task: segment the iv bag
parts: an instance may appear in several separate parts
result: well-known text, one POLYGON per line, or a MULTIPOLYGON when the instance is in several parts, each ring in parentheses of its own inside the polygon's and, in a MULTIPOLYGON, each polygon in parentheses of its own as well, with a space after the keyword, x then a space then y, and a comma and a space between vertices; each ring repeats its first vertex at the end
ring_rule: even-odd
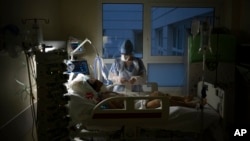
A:
POLYGON ((198 19, 194 19, 192 22, 191 27, 191 34, 193 35, 193 39, 199 32, 200 26, 200 21, 198 19))

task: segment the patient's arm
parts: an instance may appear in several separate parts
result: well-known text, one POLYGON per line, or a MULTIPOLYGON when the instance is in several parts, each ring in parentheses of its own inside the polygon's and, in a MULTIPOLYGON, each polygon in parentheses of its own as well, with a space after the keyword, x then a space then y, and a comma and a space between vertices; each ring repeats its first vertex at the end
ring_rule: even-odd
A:
POLYGON ((197 104, 195 103, 188 103, 181 101, 177 101, 179 100, 175 101, 177 100, 170 100, 170 106, 181 106, 186 107, 195 108, 197 104))
POLYGON ((147 102, 146 103, 146 108, 157 108, 161 106, 161 103, 159 99, 153 99, 155 100, 151 100, 147 102))
MULTIPOLYGON (((124 108, 124 105, 123 100, 112 100, 108 101, 107 105, 109 109, 119 109, 124 108)), ((124 96, 125 95, 115 92, 111 91, 108 91, 100 93, 101 97, 102 101, 103 100, 110 97, 120 96, 124 96)))
MULTIPOLYGON (((151 92, 150 96, 165 96, 169 97, 170 102, 170 106, 181 106, 185 107, 196 108, 198 103, 198 105, 200 104, 205 105, 206 103, 206 99, 202 99, 201 101, 192 102, 193 98, 193 95, 183 96, 173 96, 168 94, 164 94, 160 92, 156 91, 152 93, 151 92)), ((146 107, 149 108, 157 108, 161 106, 160 100, 156 99, 151 99, 153 100, 149 100, 146 104, 146 107)))
MULTIPOLYGON (((109 107, 107 108, 114 109, 119 109, 124 108, 124 101, 122 100, 111 100, 113 101, 109 101, 107 106, 109 107)), ((151 100, 147 101, 145 106, 147 107, 145 108, 157 108, 161 106, 161 100, 157 99, 149 99, 151 100)), ((105 92, 104 92, 100 95, 102 95, 102 100, 103 100, 110 97, 119 96, 126 96, 125 94, 109 91, 105 92)), ((154 92, 149 95, 153 97, 157 96, 161 96, 157 94, 159 93, 158 92, 154 92)))

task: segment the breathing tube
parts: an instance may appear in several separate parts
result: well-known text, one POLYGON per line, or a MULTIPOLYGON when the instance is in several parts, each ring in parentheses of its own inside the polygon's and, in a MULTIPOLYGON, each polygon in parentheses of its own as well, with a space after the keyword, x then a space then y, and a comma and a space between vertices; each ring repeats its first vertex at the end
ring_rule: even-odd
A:
POLYGON ((108 70, 104 62, 103 61, 103 60, 100 56, 95 46, 91 44, 95 49, 96 52, 96 56, 94 62, 94 77, 99 80, 102 81, 103 79, 104 78, 106 82, 106 84, 109 84, 109 81, 106 74, 105 73, 105 69, 108 70))

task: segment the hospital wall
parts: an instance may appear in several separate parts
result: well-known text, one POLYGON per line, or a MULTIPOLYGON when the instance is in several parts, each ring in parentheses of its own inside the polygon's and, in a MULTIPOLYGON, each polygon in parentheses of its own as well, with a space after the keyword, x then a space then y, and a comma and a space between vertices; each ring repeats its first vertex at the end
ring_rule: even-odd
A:
MULTIPOLYGON (((53 40, 67 41, 70 35, 82 39, 89 38, 99 50, 101 50, 102 40, 101 34, 102 30, 100 25, 101 21, 101 14, 99 14, 101 7, 99 0, 7 0, 0 0, 0 28, 8 24, 13 24, 18 26, 21 33, 26 31, 24 29, 33 24, 32 20, 25 23, 27 24, 22 23, 22 19, 44 18, 49 20, 48 24, 41 22, 40 27, 41 26, 43 33, 43 40, 53 40)), ((22 53, 14 57, 9 55, 8 53, 1 50, 0 57, 1 67, 0 71, 2 76, 0 78, 0 104, 1 108, 0 113, 1 113, 0 124, 1 127, 0 132, 0 137, 1 139, 5 138, 11 140, 22 140, 27 141, 32 140, 32 120, 30 105, 30 97, 25 90, 30 91, 23 86, 29 87, 27 71, 27 65, 24 54, 22 53), (26 85, 20 85, 19 81, 26 85)), ((249 38, 250 30, 248 27, 249 23, 249 19, 246 14, 250 12, 248 7, 249 3, 247 0, 235 1, 237 0, 221 0, 219 9, 221 26, 224 26, 232 30, 239 39, 243 42, 247 41, 249 38)), ((94 53, 93 48, 87 45, 87 51, 84 57, 90 60, 89 64, 93 64, 94 53)), ((36 98, 35 87, 33 92, 36 98)))

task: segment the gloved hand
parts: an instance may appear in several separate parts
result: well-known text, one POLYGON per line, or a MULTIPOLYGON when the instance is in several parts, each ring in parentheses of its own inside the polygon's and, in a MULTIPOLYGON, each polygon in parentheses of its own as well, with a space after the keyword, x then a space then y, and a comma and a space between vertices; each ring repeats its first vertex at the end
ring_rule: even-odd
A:
POLYGON ((120 78, 119 81, 119 82, 123 84, 124 83, 128 82, 128 80, 124 78, 120 78))
POLYGON ((134 84, 137 80, 136 77, 131 77, 129 81, 130 84, 134 84))
POLYGON ((139 84, 145 84, 146 82, 146 81, 145 77, 139 76, 132 76, 130 80, 131 85, 133 83, 135 85, 139 85, 137 84, 141 85, 139 84), (131 84, 131 82, 132 82, 132 83, 131 84))

